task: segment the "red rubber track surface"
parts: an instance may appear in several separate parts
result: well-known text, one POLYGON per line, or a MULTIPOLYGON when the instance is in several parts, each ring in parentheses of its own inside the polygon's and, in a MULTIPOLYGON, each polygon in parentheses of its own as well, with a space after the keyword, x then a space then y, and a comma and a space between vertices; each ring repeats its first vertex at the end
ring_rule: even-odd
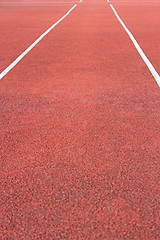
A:
POLYGON ((0 37, 1 35, 0 42, 1 49, 0 56, 0 71, 2 71, 10 64, 27 48, 44 32, 54 23, 62 17, 71 7, 70 5, 54 6, 34 6, 13 6, 7 7, 9 6, 4 6, 0 7, 0 37))
POLYGON ((133 5, 131 6, 138 5, 148 5, 152 6, 156 4, 156 5, 160 4, 160 1, 158 0, 109 0, 110 5, 111 4, 122 5, 133 5))
MULTIPOLYGON (((158 179, 160 150, 159 146, 160 138, 159 128, 160 110, 160 103, 159 88, 125 32, 117 20, 108 4, 104 1, 87 0, 78 5, 76 9, 51 32, 14 68, 0 81, 1 122, 1 239, 69 239, 84 239, 93 240, 102 239, 117 240, 121 239, 150 240, 158 240, 160 236, 158 231, 159 215, 159 196, 158 179)), ((23 32, 19 32, 17 38, 24 38, 23 32)), ((17 53, 17 49, 11 48, 11 55, 17 53)), ((138 28, 144 31, 144 26, 140 24, 138 28)), ((134 28, 135 32, 139 21, 139 17, 134 28)), ((41 28, 46 28, 46 24, 42 24, 41 28)))
POLYGON ((159 5, 155 4, 151 5, 147 5, 147 6, 143 5, 137 6, 139 5, 120 5, 120 6, 115 4, 115 8, 121 18, 122 18, 126 25, 132 33, 142 48, 145 53, 148 57, 160 75, 160 66, 159 62, 160 50, 159 38, 160 34, 160 2, 159 0, 159 5))
POLYGON ((33 3, 31 4, 36 3, 37 3, 37 4, 42 2, 47 4, 47 3, 51 2, 52 3, 64 2, 63 3, 73 2, 74 4, 75 0, 46 0, 48 1, 42 0, 7 0, 5 1, 1 1, 4 2, 9 3, 7 2, 12 3, 17 3, 15 2, 22 3, 33 3))

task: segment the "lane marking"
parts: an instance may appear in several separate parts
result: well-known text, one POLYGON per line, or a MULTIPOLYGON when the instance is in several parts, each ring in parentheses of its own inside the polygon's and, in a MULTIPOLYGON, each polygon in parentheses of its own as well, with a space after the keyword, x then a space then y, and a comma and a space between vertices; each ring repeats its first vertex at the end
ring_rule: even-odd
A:
POLYGON ((65 18, 72 12, 70 11, 73 11, 76 6, 77 8, 77 4, 75 4, 68 12, 55 23, 47 30, 35 41, 20 55, 4 70, 0 73, 0 79, 1 79, 13 68, 30 52, 47 34, 54 28, 65 18))
POLYGON ((108 3, 111 1, 107 0, 108 3))
POLYGON ((147 57, 138 43, 135 38, 130 31, 126 26, 122 20, 119 16, 112 4, 109 4, 112 10, 120 23, 130 38, 133 43, 133 44, 137 50, 139 54, 147 66, 152 75, 156 81, 159 87, 160 87, 160 75, 159 75, 154 67, 150 61, 147 57))
POLYGON ((80 3, 84 0, 80 0, 79 3, 80 3))

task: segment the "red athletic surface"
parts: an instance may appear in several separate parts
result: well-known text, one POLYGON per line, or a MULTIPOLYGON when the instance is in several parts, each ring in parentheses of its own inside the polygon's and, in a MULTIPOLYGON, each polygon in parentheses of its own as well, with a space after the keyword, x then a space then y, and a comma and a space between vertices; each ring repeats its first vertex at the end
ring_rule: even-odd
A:
MULTIPOLYGON (((133 5, 131 6, 140 5, 149 5, 151 6, 160 4, 160 0, 109 0, 110 5, 111 4, 118 5, 133 5)), ((34 0, 29 0, 32 1, 34 0)))
POLYGON ((115 3, 115 8, 119 14, 120 17, 122 18, 126 25, 135 37, 138 42, 160 75, 160 60, 159 62, 160 50, 159 38, 160 34, 160 2, 159 0, 159 5, 154 4, 145 6, 143 5, 137 6, 139 5, 131 5, 133 6, 127 5, 116 5, 115 3))
MULTIPOLYGON (((0 81, 1 125, 1 226, 1 232, 0 239, 9 239, 13 240, 26 239, 69 239, 90 240, 94 239, 117 240, 159 240, 160 236, 158 231, 159 219, 159 191, 158 182, 160 151, 159 145, 160 139, 160 103, 159 88, 125 32, 107 3, 102 0, 85 0, 51 32, 13 69, 0 81)), ((35 30, 33 34, 30 25, 23 31, 18 31, 15 37, 13 28, 9 28, 8 32, 12 37, 6 41, 11 46, 17 37, 18 47, 10 47, 6 44, 1 50, 6 61, 10 61, 9 56, 14 56, 21 53, 24 43, 21 39, 25 39, 28 32, 27 44, 35 37, 52 22, 51 10, 45 21, 35 23, 35 30), (10 49, 10 54, 5 53, 6 48, 10 49)), ((159 29, 155 28, 154 32, 155 36, 148 37, 149 28, 143 24, 142 14, 135 12, 134 24, 131 26, 141 45, 155 37, 159 29), (146 39, 138 34, 140 29, 146 33, 146 39)), ((122 18, 126 21, 126 25, 130 26, 129 11, 117 8, 122 18)), ((153 59, 155 65, 159 70, 159 65, 148 46, 146 50, 153 59)), ((28 24, 31 16, 25 15, 21 24, 28 24)), ((62 15, 67 11, 59 6, 58 14, 64 11, 62 15)), ((18 10, 11 9, 11 17, 18 10)), ((53 11, 53 21, 55 17, 55 11, 53 11)), ((154 52, 159 46, 155 45, 154 52)), ((21 25, 17 22, 17 28, 21 25)))
POLYGON ((61 18, 71 7, 70 3, 69 5, 55 6, 26 6, 10 7, 6 6, 0 7, 0 50, 1 48, 0 55, 1 53, 0 62, 0 71, 2 71, 10 64, 28 47, 55 22, 61 18))

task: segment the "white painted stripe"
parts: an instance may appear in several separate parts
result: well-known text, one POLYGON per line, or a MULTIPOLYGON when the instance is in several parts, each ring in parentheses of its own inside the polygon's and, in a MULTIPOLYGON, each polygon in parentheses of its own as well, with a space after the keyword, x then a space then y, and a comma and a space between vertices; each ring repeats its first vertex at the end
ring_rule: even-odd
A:
POLYGON ((107 0, 108 3, 111 1, 107 0))
POLYGON ((84 0, 80 0, 79 3, 80 3, 84 0))
POLYGON ((127 33, 134 45, 141 57, 147 66, 149 70, 153 76, 157 83, 160 88, 160 77, 159 75, 150 61, 145 54, 136 40, 132 34, 126 26, 114 8, 112 4, 110 4, 110 6, 114 13, 117 18, 121 24, 124 29, 127 33))
POLYGON ((43 39, 48 33, 60 23, 63 19, 67 17, 74 8, 78 6, 77 5, 76 3, 68 12, 55 23, 47 30, 34 42, 18 57, 17 58, 17 59, 10 64, 5 70, 0 73, 0 79, 2 79, 11 69, 15 67, 15 65, 17 65, 25 56, 26 55, 43 39))

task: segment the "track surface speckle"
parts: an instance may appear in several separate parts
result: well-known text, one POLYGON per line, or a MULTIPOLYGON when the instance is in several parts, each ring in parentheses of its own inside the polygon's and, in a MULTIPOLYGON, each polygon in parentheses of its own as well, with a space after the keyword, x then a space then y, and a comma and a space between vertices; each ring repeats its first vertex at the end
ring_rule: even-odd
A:
MULTIPOLYGON (((160 128, 159 124, 160 114, 160 102, 159 89, 141 59, 105 1, 87 0, 81 4, 53 31, 39 44, 0 82, 1 126, 1 192, 0 239, 9 239, 14 240, 29 239, 74 239, 137 240, 159 240, 160 236, 158 231, 159 217, 159 191, 158 182, 160 151, 159 145, 160 139, 160 128)), ((12 48, 12 56, 21 49, 12 48)))

